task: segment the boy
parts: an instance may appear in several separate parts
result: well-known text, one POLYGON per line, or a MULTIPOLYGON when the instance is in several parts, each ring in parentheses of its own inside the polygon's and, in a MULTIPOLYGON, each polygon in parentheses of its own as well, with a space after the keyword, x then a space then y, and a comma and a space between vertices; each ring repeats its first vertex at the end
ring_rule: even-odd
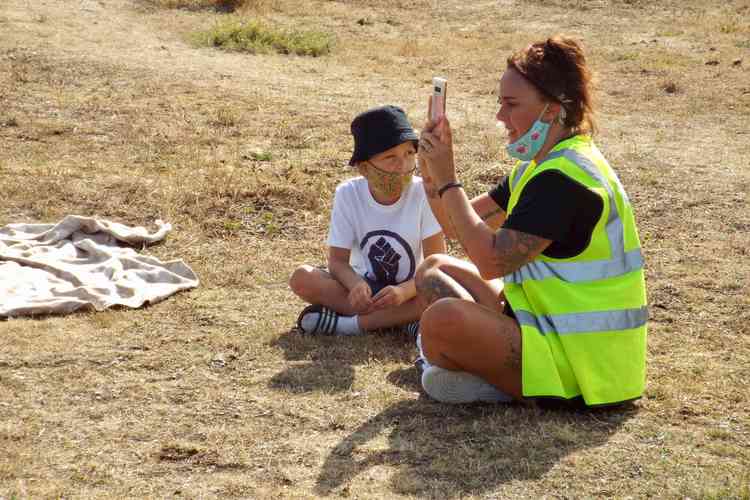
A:
POLYGON ((418 138, 401 107, 383 106, 371 109, 355 117, 350 125, 355 147, 349 165, 357 168, 361 176, 341 183, 336 189, 328 238, 328 271, 304 264, 295 270, 289 281, 291 289, 303 300, 312 304, 304 309, 298 318, 298 326, 302 333, 332 335, 359 335, 367 331, 400 325, 411 325, 408 329, 413 335, 422 310, 417 303, 414 276, 416 268, 426 256, 446 251, 443 233, 429 206, 420 177, 414 176, 418 138))

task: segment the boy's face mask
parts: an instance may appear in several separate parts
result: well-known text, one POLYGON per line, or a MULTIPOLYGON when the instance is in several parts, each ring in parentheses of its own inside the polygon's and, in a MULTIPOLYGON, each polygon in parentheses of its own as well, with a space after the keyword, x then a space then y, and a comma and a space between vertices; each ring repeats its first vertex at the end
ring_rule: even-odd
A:
POLYGON ((383 196, 390 199, 398 198, 404 189, 411 182, 415 167, 406 172, 390 172, 377 168, 372 162, 368 161, 365 164, 365 170, 364 175, 372 189, 383 196))

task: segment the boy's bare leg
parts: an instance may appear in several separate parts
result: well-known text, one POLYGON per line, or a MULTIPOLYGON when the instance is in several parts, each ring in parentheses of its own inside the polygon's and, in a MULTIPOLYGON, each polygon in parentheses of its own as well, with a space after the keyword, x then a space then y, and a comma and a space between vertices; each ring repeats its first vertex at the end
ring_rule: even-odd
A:
POLYGON ((327 307, 340 314, 347 316, 355 314, 348 299, 348 290, 342 285, 329 273, 322 269, 307 265, 302 265, 295 270, 289 280, 289 285, 293 292, 303 300, 311 304, 320 304, 327 307))
MULTIPOLYGON (((348 301, 348 290, 330 275, 327 271, 307 265, 303 265, 296 269, 289 280, 290 288, 303 300, 312 304, 321 304, 344 316, 351 316, 356 314, 348 301)), ((358 321, 359 327, 363 330, 375 330, 409 323, 419 319, 423 309, 415 298, 397 306, 383 309, 359 316, 358 321)))
POLYGON ((419 319, 422 311, 422 308, 416 299, 414 298, 398 306, 377 310, 367 314, 359 315, 358 322, 360 327, 364 330, 373 330, 406 324, 419 319))

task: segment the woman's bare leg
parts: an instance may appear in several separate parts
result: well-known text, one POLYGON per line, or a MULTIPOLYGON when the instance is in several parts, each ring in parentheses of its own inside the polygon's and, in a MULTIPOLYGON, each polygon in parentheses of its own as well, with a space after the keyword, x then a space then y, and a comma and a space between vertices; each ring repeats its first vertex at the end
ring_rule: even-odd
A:
POLYGON ((422 348, 429 362, 448 370, 469 372, 480 377, 505 393, 517 399, 522 398, 521 365, 521 331, 515 320, 481 304, 455 298, 445 298, 438 300, 425 310, 421 318, 420 324, 422 348))
POLYGON ((420 302, 426 307, 441 298, 458 298, 478 303, 498 312, 502 311, 503 305, 501 301, 503 286, 502 281, 498 279, 488 281, 481 278, 478 269, 473 264, 451 256, 440 254, 428 256, 419 267, 416 273, 415 281, 420 302))
POLYGON ((522 398, 521 375, 521 331, 515 320, 502 314, 502 282, 498 280, 485 281, 472 263, 445 255, 434 255, 427 258, 417 270, 416 283, 420 301, 426 306, 420 321, 421 340, 423 351, 429 362, 448 370, 469 372, 480 377, 516 399, 522 398))

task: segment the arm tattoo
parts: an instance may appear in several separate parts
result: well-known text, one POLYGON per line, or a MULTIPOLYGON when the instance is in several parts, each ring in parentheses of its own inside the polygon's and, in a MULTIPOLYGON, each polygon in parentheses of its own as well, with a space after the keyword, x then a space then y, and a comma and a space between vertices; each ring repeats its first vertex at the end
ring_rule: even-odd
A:
POLYGON ((431 304, 439 299, 448 297, 455 298, 463 298, 461 294, 449 283, 439 278, 438 276, 431 275, 424 278, 426 279, 416 281, 416 288, 421 297, 425 300, 427 304, 431 304))
POLYGON ((485 214, 481 215, 480 214, 480 218, 484 221, 488 221, 487 220, 494 216, 502 213, 503 212, 502 208, 498 208, 496 209, 491 211, 485 214))
POLYGON ((502 229, 493 235, 493 263, 497 271, 500 277, 515 271, 538 256, 551 242, 550 240, 526 233, 508 229, 502 229))

